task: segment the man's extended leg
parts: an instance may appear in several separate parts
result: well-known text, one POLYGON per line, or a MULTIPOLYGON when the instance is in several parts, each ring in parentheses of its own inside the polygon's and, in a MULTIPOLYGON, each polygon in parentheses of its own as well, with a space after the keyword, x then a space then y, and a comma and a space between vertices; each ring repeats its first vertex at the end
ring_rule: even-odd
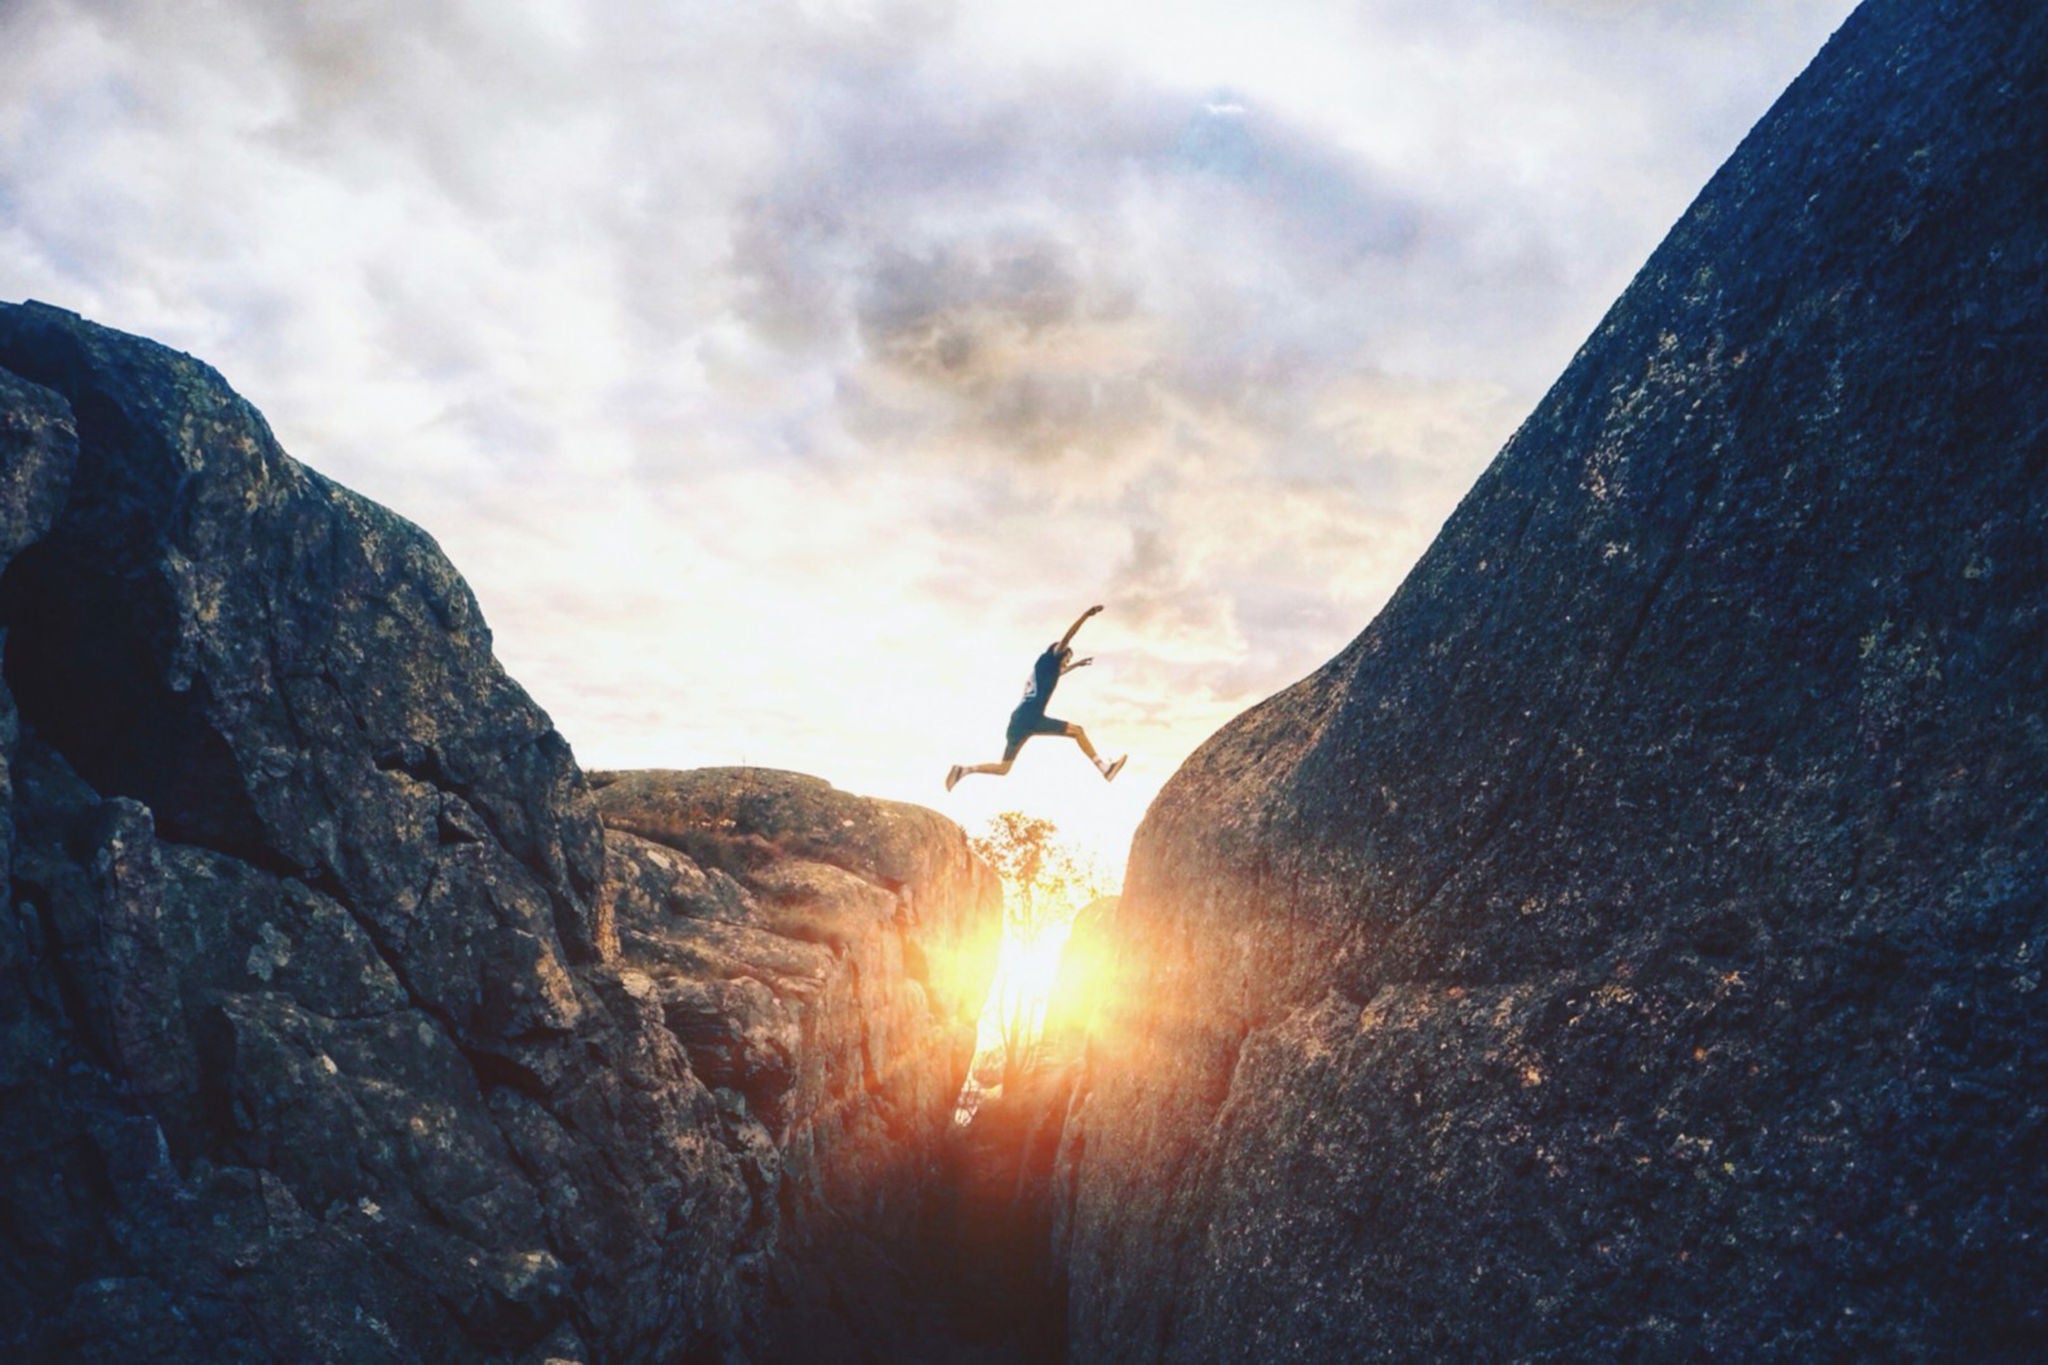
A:
POLYGON ((963 776, 971 774, 1004 775, 1010 770, 1013 760, 1009 758, 997 762, 972 765, 955 765, 950 769, 946 782, 946 788, 949 792, 963 776))
POLYGON ((981 774, 1000 776, 1008 773, 1024 743, 1031 737, 1028 733, 1020 734, 1013 722, 1013 728, 1006 738, 1007 742, 1002 758, 997 762, 972 765, 955 765, 949 770, 945 785, 949 792, 964 775, 981 774))

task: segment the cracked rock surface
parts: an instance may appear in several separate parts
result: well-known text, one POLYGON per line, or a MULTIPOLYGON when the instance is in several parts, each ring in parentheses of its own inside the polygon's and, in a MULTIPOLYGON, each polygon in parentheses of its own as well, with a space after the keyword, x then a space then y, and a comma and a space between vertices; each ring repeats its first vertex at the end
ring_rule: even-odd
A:
POLYGON ((1121 965, 1091 1032, 1089 1071, 1064 1134, 1055 1248, 1066 1273, 1075 1360, 1649 1359, 2024 1359, 2048 1343, 2048 402, 2048 10, 1982 0, 1870 0, 1720 171, 1473 491, 1384 613, 1330 665, 1226 726, 1168 784, 1142 826, 1109 936, 1121 965))
POLYGON ((428 535, 284 456, 259 415, 200 362, 43 305, 0 305, 0 610, 6 629, 0 751, 0 1150, 0 1356, 57 1360, 599 1360, 776 1358, 799 1321, 824 1355, 871 1349, 852 1278, 882 1264, 924 1192, 915 1142, 946 1121, 972 1039, 960 1002, 985 988, 999 916, 993 881, 948 822, 779 774, 838 823, 726 860, 608 830, 565 740, 497 663, 474 599, 428 535))
POLYGON ((945 1201, 943 1148, 974 1049, 976 1021, 991 978, 1000 926, 1000 884, 951 822, 924 808, 846 795, 814 777, 756 768, 592 774, 612 874, 607 883, 624 961, 635 965, 698 1075, 717 1088, 723 1116, 744 1149, 765 1154, 747 1173, 761 1207, 779 1209, 764 1350, 778 1359, 828 1359, 831 1341, 851 1342, 870 1359, 927 1359, 938 1349, 911 1304, 929 1293, 923 1255, 927 1228, 945 1201))

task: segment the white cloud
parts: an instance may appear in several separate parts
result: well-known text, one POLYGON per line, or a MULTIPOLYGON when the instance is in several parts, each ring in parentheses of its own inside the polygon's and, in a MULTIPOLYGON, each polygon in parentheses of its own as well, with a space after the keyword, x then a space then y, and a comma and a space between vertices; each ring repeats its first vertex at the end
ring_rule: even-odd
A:
POLYGON ((771 762, 973 817, 1019 803, 1117 838, 1187 749, 1232 713, 1320 663, 1364 626, 1461 493, 1709 172, 1848 8, 1847 0, 1393 0, 1364 4, 794 4, 145 4, 135 0, 21 0, 0 10, 0 298, 40 297, 202 355, 261 407, 293 453, 427 525, 476 587, 506 660, 593 764, 771 762), (947 762, 989 756, 1030 656, 1092 600, 1111 608, 1082 641, 1101 663, 1064 685, 1061 706, 1134 762, 1113 791, 1042 741, 1009 780, 938 790, 947 762))

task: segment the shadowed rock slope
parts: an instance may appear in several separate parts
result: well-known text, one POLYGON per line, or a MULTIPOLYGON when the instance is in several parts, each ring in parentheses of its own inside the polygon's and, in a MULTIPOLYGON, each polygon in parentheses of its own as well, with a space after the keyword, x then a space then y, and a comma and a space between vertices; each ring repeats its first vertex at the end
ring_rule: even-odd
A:
POLYGON ((1386 611, 1328 667, 1226 726, 1167 786, 1140 830, 1112 935, 1122 962, 1064 1140, 1061 1239, 1077 1360, 2039 1357, 2048 1335, 2048 341, 2048 11, 2032 5, 1874 0, 1856 14, 1714 179, 1471 494, 1386 611))
POLYGON ((806 811, 800 846, 771 822, 740 859, 725 834, 663 848, 608 831, 566 743, 496 663, 475 601, 427 535, 285 457, 255 412, 197 361, 40 305, 0 306, 0 543, 6 686, 0 698, 0 1151, 0 1357, 57 1360, 665 1360, 851 1356, 877 1341, 862 1294, 886 1276, 894 1236, 919 1205, 972 1043, 974 1007, 992 967, 999 893, 956 829, 929 813, 862 801, 790 774, 713 775, 693 805, 806 811))

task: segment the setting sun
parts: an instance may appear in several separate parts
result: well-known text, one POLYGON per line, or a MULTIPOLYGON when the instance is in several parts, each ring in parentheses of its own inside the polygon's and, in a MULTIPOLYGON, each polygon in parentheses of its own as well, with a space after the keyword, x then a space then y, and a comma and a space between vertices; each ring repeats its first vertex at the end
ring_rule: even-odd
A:
POLYGON ((977 1059, 1003 1049, 1006 1027, 1021 1027, 1029 1037, 1042 1036, 1063 953, 1071 929, 1074 910, 1066 907, 1057 921, 1039 925, 1034 929, 1011 928, 1003 942, 990 995, 981 1017, 977 1041, 977 1059))
POLYGON ((1050 821, 1008 811, 996 815, 973 841, 975 849, 1003 879, 1005 894, 1003 935, 996 969, 978 1027, 976 1053, 956 1118, 967 1123, 983 1100, 997 1094, 1041 1062, 1048 1039, 1086 1014, 1088 972, 1069 947, 1075 922, 1085 908, 1117 889, 1097 863, 1076 849, 1050 821))

